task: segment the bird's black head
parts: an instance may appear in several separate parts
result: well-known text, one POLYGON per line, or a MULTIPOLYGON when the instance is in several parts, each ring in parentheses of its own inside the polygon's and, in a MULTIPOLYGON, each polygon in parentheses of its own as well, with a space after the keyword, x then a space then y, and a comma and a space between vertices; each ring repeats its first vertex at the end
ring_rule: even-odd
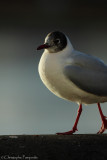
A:
POLYGON ((49 33, 45 39, 45 43, 37 48, 37 50, 44 49, 48 49, 49 53, 54 53, 58 52, 62 50, 66 47, 67 43, 67 39, 65 35, 61 32, 57 31, 56 31, 49 33))

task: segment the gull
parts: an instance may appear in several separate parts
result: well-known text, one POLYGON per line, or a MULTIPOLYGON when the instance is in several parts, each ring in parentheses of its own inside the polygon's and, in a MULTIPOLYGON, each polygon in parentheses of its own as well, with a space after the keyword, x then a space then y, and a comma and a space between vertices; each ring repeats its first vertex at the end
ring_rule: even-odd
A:
POLYGON ((101 108, 100 103, 107 102, 107 66, 103 61, 98 58, 94 56, 83 53, 74 49, 68 37, 63 33, 59 31, 55 31, 51 32, 46 36, 44 44, 39 46, 37 50, 45 49, 41 57, 38 68, 39 74, 41 79, 47 88, 53 93, 57 96, 63 99, 78 103, 79 107, 77 112, 77 116, 74 124, 72 130, 68 131, 69 132, 58 133, 56 134, 66 135, 70 135, 77 131, 77 127, 80 116, 82 112, 82 104, 90 104, 97 103, 98 109, 101 117, 102 125, 100 129, 97 133, 100 134, 104 132, 107 128, 107 122, 106 118, 107 118, 103 113, 101 108))

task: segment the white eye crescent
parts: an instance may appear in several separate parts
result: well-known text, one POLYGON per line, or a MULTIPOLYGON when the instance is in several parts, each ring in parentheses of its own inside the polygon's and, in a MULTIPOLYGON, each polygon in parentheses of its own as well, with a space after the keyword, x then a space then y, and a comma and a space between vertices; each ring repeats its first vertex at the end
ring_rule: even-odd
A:
POLYGON ((60 43, 60 39, 58 39, 54 40, 55 45, 56 44, 59 44, 60 43))

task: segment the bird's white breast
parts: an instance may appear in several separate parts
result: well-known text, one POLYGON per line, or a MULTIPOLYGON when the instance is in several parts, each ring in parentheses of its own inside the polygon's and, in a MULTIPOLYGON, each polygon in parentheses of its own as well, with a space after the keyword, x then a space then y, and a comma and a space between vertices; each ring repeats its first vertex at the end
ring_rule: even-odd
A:
POLYGON ((60 55, 56 54, 58 55, 47 53, 48 52, 44 52, 41 58, 39 65, 39 73, 41 78, 43 82, 49 90, 55 94, 56 95, 60 97, 61 97, 61 94, 62 90, 65 86, 65 77, 64 77, 62 69, 63 69, 64 65, 64 63, 62 63, 62 58, 60 58, 60 55))

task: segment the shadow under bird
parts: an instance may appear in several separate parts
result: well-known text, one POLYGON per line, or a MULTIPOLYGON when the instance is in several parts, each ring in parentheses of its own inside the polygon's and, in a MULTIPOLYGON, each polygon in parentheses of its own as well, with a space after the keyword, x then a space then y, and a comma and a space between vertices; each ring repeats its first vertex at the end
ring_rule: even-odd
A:
POLYGON ((62 133, 56 133, 59 134, 66 135, 70 135, 77 131, 77 126, 82 110, 82 104, 90 104, 97 103, 102 122, 102 124, 101 129, 97 132, 100 134, 104 132, 107 127, 107 122, 106 118, 103 113, 100 106, 100 103, 105 102, 107 102, 107 66, 103 61, 98 58, 97 57, 85 54, 74 49, 67 36, 61 32, 57 31, 55 31, 50 33, 46 36, 44 44, 39 46, 37 50, 45 49, 40 60, 38 70, 39 68, 39 74, 41 79, 48 89, 57 96, 61 98, 75 102, 79 104, 79 108, 78 110, 76 119, 73 127, 70 131, 62 133))

